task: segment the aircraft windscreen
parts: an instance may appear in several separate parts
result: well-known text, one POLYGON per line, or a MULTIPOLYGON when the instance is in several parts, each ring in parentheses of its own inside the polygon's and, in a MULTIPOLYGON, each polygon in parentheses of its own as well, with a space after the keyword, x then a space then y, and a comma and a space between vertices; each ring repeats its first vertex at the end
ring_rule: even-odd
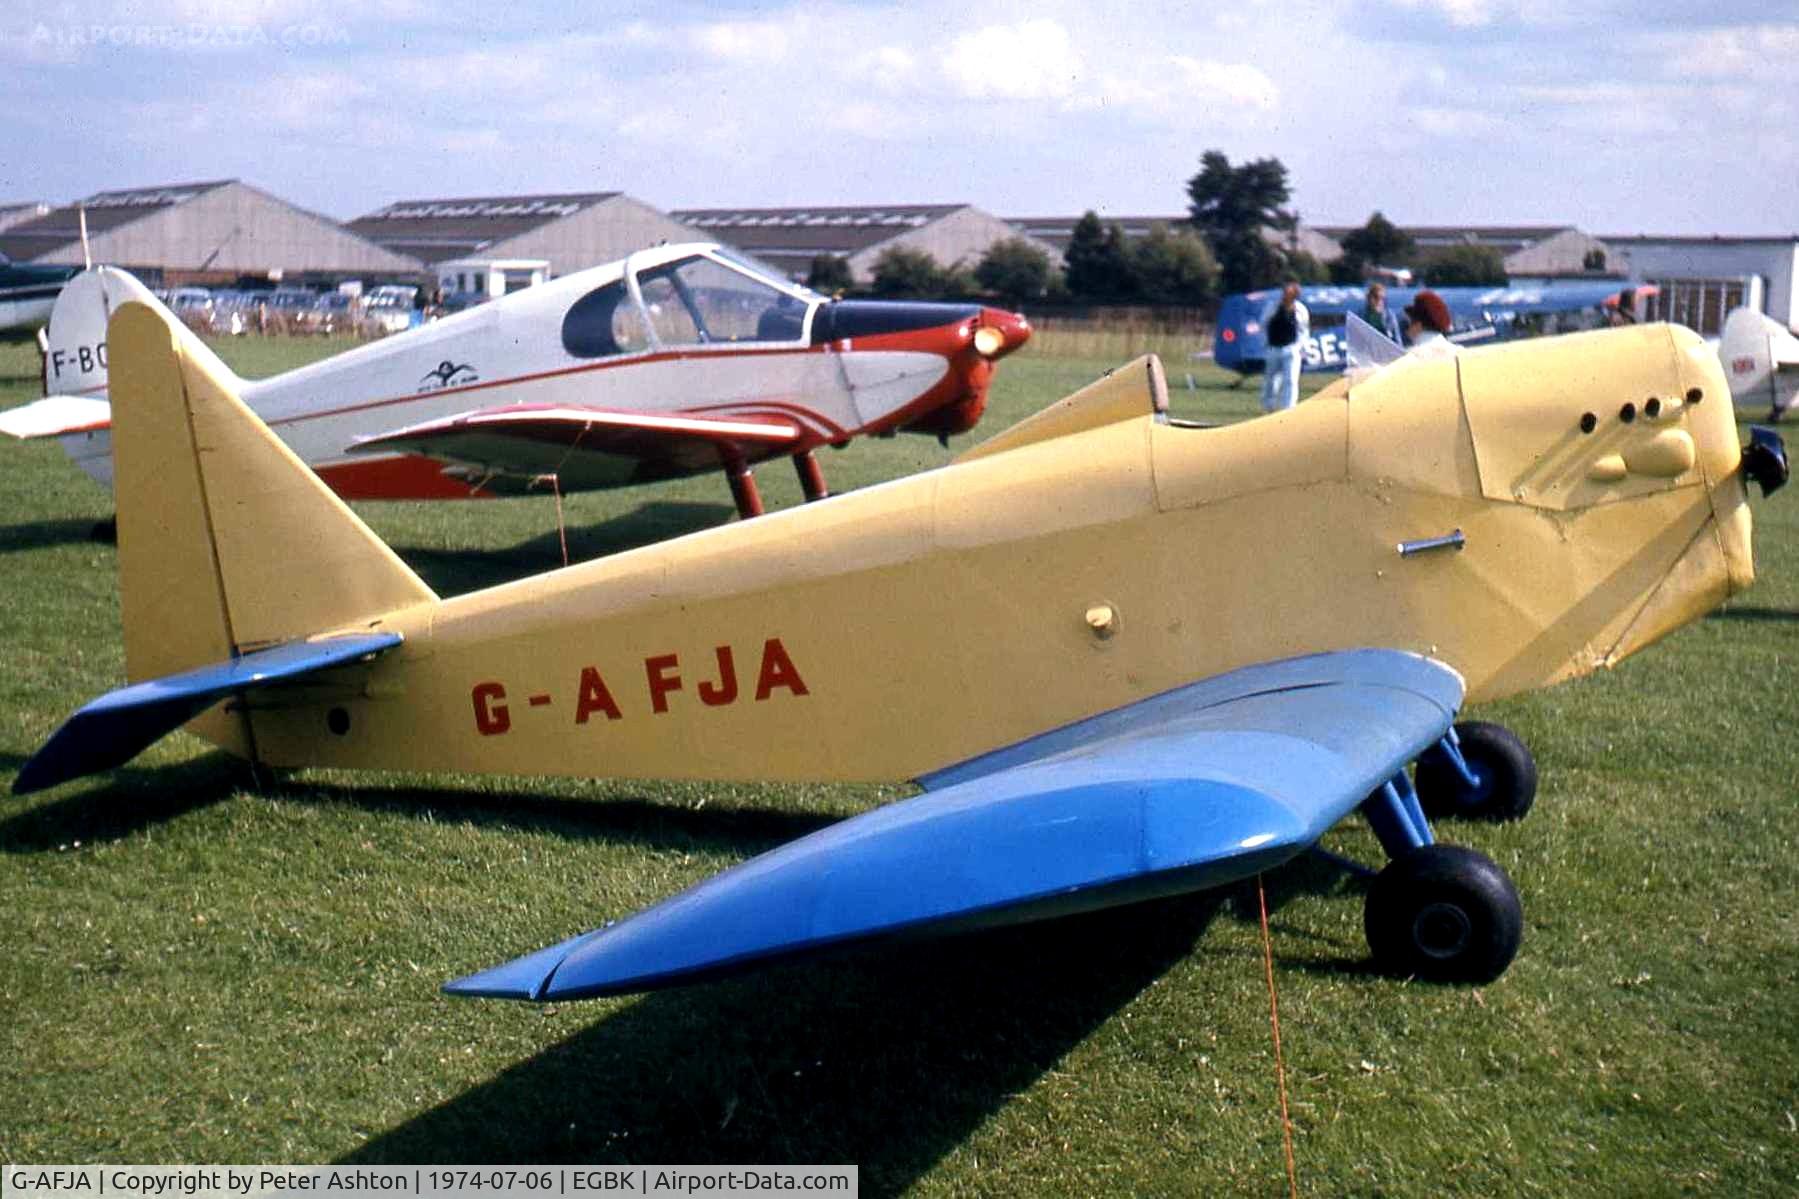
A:
POLYGON ((800 284, 791 281, 773 267, 729 247, 717 246, 709 251, 710 255, 745 273, 752 275, 788 292, 806 303, 823 300, 823 296, 800 284))
POLYGON ((1346 372, 1352 383, 1357 383, 1404 356, 1404 349, 1355 313, 1348 313, 1345 322, 1345 332, 1347 363, 1346 372))
POLYGON ((796 341, 802 337, 808 304, 798 296, 708 257, 695 257, 639 273, 637 282, 657 340, 666 345, 796 341))

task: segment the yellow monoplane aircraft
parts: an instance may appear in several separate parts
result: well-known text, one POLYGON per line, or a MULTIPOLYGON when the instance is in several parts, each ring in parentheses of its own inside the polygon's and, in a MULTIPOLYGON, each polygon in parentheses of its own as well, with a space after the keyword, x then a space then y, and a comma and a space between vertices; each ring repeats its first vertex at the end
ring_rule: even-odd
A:
POLYGON ((932 472, 454 599, 440 600, 229 391, 230 376, 198 340, 142 304, 125 304, 111 321, 122 607, 130 684, 81 709, 22 770, 14 788, 25 792, 118 764, 178 725, 260 764, 714 779, 919 780, 925 791, 774 850, 622 922, 448 985, 455 992, 551 1000, 641 990, 871 936, 1018 921, 1215 885, 1262 871, 1306 849, 1351 810, 1366 813, 1391 861, 1372 885, 1364 915, 1374 957, 1389 970, 1447 979, 1492 979, 1514 956, 1523 923, 1515 888, 1490 859, 1436 843, 1405 766, 1419 758, 1475 796, 1500 789, 1502 809, 1519 807, 1518 762, 1463 752, 1451 722, 1463 698, 1490 699, 1607 667, 1705 612, 1753 580, 1747 478, 1770 490, 1785 478, 1784 449, 1768 434, 1741 451, 1719 360, 1689 331, 1658 324, 1400 362, 1263 420, 1210 429, 1168 419, 1161 367, 1141 359, 932 472))

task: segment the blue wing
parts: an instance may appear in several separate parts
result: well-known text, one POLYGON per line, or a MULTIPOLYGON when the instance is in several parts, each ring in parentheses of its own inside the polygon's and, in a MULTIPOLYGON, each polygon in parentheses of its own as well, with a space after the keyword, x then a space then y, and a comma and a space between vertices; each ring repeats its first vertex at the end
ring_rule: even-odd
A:
POLYGON ((148 746, 229 695, 292 681, 334 667, 383 653, 402 642, 399 633, 386 632, 322 637, 250 652, 221 663, 126 686, 95 699, 73 714, 21 769, 13 784, 14 794, 24 794, 125 763, 148 746))
POLYGON ((1363 650, 1318 655, 1247 668, 1172 691, 925 776, 926 794, 839 823, 733 868, 628 919, 446 985, 452 994, 556 1000, 647 990, 872 936, 918 930, 945 931, 1029 920, 1220 885, 1268 868, 1302 851, 1448 730, 1462 695, 1461 677, 1440 663, 1397 651, 1363 650))

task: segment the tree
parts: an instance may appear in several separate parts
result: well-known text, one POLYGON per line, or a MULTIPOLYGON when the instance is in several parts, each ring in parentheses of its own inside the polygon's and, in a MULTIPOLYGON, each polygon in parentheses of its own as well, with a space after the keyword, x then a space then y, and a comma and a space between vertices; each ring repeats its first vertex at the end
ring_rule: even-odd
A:
POLYGON ((995 294, 1014 304, 1041 298, 1046 293, 1053 270, 1049 257, 1035 245, 1022 238, 1006 238, 992 244, 974 269, 974 279, 985 291, 995 294))
POLYGON ((1328 282, 1332 279, 1331 271, 1317 258, 1306 250, 1290 249, 1285 253, 1284 273, 1298 279, 1303 284, 1319 284, 1328 282))
POLYGON ((1276 158, 1257 159, 1233 168, 1224 152, 1209 149, 1203 156, 1201 171, 1187 181, 1191 221, 1210 246, 1221 269, 1224 290, 1231 292, 1251 290, 1277 282, 1281 272, 1280 255, 1264 236, 1268 229, 1286 233, 1297 225, 1293 215, 1281 207, 1291 197, 1284 165, 1276 158))
POLYGON ((1090 299, 1121 299, 1134 292, 1134 273, 1121 228, 1116 224, 1103 226, 1095 212, 1088 210, 1076 224, 1064 256, 1067 288, 1074 296, 1090 299))
POLYGON ((871 290, 875 296, 885 298, 939 297, 945 293, 944 273, 929 252, 894 245, 881 253, 874 266, 871 290))
POLYGON ((1208 301, 1215 295, 1219 272, 1218 265, 1205 241, 1192 232, 1172 232, 1162 223, 1151 226, 1150 232, 1129 250, 1136 295, 1151 303, 1199 305, 1208 301))
POLYGON ((1508 282, 1502 257, 1495 248, 1476 245, 1457 245, 1431 251, 1418 266, 1424 285, 1432 287, 1457 286, 1503 286, 1508 282))
POLYGON ((826 253, 813 256, 806 282, 807 286, 823 294, 832 295, 844 292, 853 287, 854 281, 847 259, 838 255, 826 253))
POLYGON ((1353 268, 1355 282, 1359 282, 1366 268, 1372 266, 1403 266, 1411 260, 1414 250, 1413 239, 1393 224, 1377 209, 1363 226, 1346 234, 1341 241, 1347 270, 1353 268))

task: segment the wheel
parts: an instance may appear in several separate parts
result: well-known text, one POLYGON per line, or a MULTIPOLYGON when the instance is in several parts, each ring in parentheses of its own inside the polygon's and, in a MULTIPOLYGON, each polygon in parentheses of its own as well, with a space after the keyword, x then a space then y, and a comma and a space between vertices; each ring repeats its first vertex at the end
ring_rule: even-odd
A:
POLYGON ((1447 982, 1488 982, 1502 974, 1517 952, 1522 937, 1522 912, 1517 890, 1501 867, 1479 852, 1460 846, 1431 845, 1415 849, 1391 861, 1374 880, 1365 905, 1365 933, 1376 964, 1389 973, 1447 982))
POLYGON ((1507 822, 1523 817, 1533 804, 1537 788, 1537 768, 1532 754, 1519 738, 1503 726, 1487 722, 1463 722, 1454 726, 1462 756, 1479 780, 1479 785, 1471 788, 1443 750, 1435 746, 1418 759, 1414 783, 1425 813, 1434 818, 1451 816, 1507 822))

